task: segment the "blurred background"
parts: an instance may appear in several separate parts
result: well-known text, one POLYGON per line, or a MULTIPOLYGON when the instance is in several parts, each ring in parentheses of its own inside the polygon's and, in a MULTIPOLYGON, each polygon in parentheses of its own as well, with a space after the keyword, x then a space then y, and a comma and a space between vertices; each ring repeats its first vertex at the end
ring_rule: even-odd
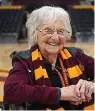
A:
POLYGON ((0 102, 4 101, 3 100, 3 88, 4 82, 6 78, 8 75, 8 71, 12 68, 11 63, 10 55, 14 50, 18 51, 23 50, 25 50, 29 48, 28 43, 28 39, 27 30, 25 26, 25 24, 30 14, 33 10, 42 6, 45 5, 59 6, 63 8, 69 12, 71 18, 71 22, 73 31, 73 34, 71 38, 67 43, 66 46, 73 46, 78 47, 84 50, 85 53, 93 57, 94 57, 94 16, 94 0, 0 0, 0 53, 1 51, 0 56, 0 102))

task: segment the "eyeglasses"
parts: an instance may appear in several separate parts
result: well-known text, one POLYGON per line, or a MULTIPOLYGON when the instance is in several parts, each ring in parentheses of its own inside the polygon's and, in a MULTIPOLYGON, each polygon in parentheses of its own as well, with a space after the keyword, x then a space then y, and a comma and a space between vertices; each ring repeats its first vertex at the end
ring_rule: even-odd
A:
POLYGON ((68 37, 70 32, 66 30, 63 29, 55 30, 52 29, 47 27, 48 28, 46 28, 42 30, 37 29, 39 28, 35 28, 40 32, 41 32, 46 35, 50 34, 51 35, 55 33, 53 32, 57 32, 58 36, 63 37, 68 37))

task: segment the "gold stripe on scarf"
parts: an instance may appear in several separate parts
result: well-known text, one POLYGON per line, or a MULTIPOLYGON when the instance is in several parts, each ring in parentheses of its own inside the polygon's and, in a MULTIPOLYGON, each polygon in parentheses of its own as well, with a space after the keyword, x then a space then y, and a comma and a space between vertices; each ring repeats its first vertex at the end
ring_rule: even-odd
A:
POLYGON ((40 66, 40 67, 34 70, 35 77, 35 81, 36 80, 42 77, 43 76, 42 71, 42 66, 40 66))
POLYGON ((60 51, 61 57, 62 55, 63 60, 66 59, 68 59, 63 51, 60 51))
MULTIPOLYGON (((34 70, 35 76, 35 80, 36 80, 42 77, 43 76, 45 77, 43 78, 48 78, 48 75, 46 69, 43 69, 42 66, 38 66, 40 67, 34 70)), ((39 58, 41 60, 43 60, 41 54, 38 50, 37 48, 36 50, 31 53, 32 58, 32 62, 33 61, 39 58)))
POLYGON ((34 70, 35 76, 35 78, 36 80, 42 77, 43 76, 42 73, 42 66, 40 66, 40 67, 34 70))
POLYGON ((94 111, 94 108, 95 104, 91 105, 90 105, 86 107, 85 106, 83 110, 86 111, 91 110, 89 111, 94 111))
POLYGON ((79 69, 78 65, 75 66, 67 69, 69 76, 71 79, 77 77, 82 74, 81 70, 79 69))
POLYGON ((62 55, 63 61, 64 59, 68 59, 73 56, 67 51, 69 50, 65 49, 62 51, 60 51, 61 57, 62 55))
POLYGON ((44 78, 48 78, 48 76, 45 68, 44 70, 41 65, 40 67, 34 70, 35 77, 35 81, 36 80, 42 77, 43 75, 44 78))
POLYGON ((44 78, 48 78, 48 75, 46 69, 42 69, 44 78))
POLYGON ((32 61, 37 60, 39 56, 38 51, 38 49, 37 49, 31 53, 32 59, 32 61))
POLYGON ((78 65, 76 65, 76 68, 79 74, 82 74, 82 72, 78 65))
POLYGON ((68 59, 69 58, 73 56, 67 51, 69 50, 65 49, 64 49, 64 51, 68 59))
POLYGON ((43 76, 44 78, 48 78, 48 75, 45 68, 44 70, 41 65, 40 67, 34 70, 35 78, 35 80, 37 80, 43 76))
MULTIPOLYGON (((77 77, 82 74, 82 72, 79 67, 78 65, 71 67, 67 69, 69 76, 71 79, 77 77)), ((72 58, 72 56, 67 49, 64 49, 64 50, 60 52, 61 55, 64 61, 64 59, 69 59, 71 56, 72 58)))

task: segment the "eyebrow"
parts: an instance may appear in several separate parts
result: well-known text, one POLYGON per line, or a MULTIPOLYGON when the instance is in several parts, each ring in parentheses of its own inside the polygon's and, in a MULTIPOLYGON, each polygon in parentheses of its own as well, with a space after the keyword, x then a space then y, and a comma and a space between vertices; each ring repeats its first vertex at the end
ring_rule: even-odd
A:
MULTIPOLYGON (((54 29, 50 27, 47 27, 43 29, 52 29, 52 30, 54 29)), ((61 29, 56 29, 59 30, 66 30, 63 28, 59 28, 61 29)))

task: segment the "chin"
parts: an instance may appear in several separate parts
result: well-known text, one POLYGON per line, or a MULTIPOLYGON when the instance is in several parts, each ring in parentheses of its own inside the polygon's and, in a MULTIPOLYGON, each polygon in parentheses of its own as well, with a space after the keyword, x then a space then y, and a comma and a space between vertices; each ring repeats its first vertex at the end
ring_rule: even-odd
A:
POLYGON ((59 52, 59 48, 46 48, 46 51, 49 53, 53 53, 57 54, 59 52))

